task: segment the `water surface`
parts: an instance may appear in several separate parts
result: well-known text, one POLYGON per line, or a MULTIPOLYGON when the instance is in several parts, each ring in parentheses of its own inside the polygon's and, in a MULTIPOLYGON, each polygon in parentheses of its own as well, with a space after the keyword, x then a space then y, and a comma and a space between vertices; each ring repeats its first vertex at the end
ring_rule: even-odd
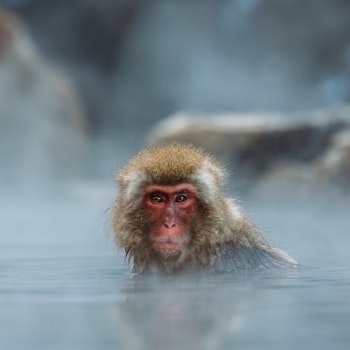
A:
POLYGON ((107 185, 92 191, 90 187, 74 193, 40 197, 5 196, 0 202, 0 349, 72 349, 77 350, 102 349, 342 349, 348 349, 350 342, 350 229, 348 200, 330 196, 319 198, 294 196, 293 200, 281 194, 248 198, 245 204, 246 209, 262 228, 267 239, 284 248, 303 264, 299 269, 276 271, 278 270, 173 277, 155 276, 138 278, 132 277, 121 253, 115 249, 108 228, 108 206, 113 202, 113 190, 107 185))

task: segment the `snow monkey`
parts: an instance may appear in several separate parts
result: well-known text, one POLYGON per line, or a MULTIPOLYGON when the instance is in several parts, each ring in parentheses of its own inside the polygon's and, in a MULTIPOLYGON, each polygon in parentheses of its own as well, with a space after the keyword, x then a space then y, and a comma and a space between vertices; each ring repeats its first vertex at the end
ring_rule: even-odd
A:
POLYGON ((112 225, 117 244, 124 249, 127 257, 132 261, 134 274, 141 274, 147 272, 163 272, 167 274, 186 271, 229 271, 270 267, 284 267, 297 265, 296 261, 283 251, 270 245, 262 236, 250 219, 245 216, 235 202, 225 196, 223 188, 223 171, 209 155, 194 147, 178 144, 162 145, 140 151, 120 172, 118 178, 120 193, 112 210, 112 225))

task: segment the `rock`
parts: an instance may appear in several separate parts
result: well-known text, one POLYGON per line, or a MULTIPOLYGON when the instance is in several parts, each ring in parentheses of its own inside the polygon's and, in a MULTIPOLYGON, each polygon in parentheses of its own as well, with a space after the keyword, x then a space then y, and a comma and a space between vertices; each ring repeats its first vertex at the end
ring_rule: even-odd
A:
POLYGON ((293 179, 298 172, 304 178, 308 178, 311 170, 321 157, 333 148, 340 148, 345 152, 339 145, 345 143, 339 141, 340 133, 345 128, 350 128, 350 107, 344 107, 336 109, 328 109, 297 114, 260 113, 199 115, 191 113, 179 113, 169 117, 154 126, 149 135, 148 140, 151 144, 156 143, 181 142, 190 143, 203 148, 213 154, 226 164, 231 164, 234 174, 249 183, 253 179, 260 178, 268 173, 279 169, 278 173, 284 177, 289 173, 293 179), (290 171, 291 168, 300 170, 296 171, 290 171))
POLYGON ((348 187, 350 186, 350 128, 336 134, 332 137, 329 149, 327 151, 321 158, 317 165, 317 168, 320 175, 324 177, 329 178, 333 181, 342 185, 348 187))
POLYGON ((46 181, 70 176, 76 173, 81 163, 86 144, 87 130, 84 110, 77 91, 69 78, 46 61, 36 49, 25 29, 15 16, 5 11, 0 11, 0 161, 1 167, 0 180, 6 184, 35 183, 42 184, 46 181))

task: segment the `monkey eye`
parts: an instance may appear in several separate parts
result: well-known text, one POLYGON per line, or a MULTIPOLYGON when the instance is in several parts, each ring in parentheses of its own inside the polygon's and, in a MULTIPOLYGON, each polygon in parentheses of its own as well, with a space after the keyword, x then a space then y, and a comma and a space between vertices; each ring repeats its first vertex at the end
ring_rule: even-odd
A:
POLYGON ((162 196, 156 193, 152 193, 154 194, 150 194, 150 200, 155 203, 159 203, 163 202, 163 200, 162 196))
POLYGON ((177 196, 176 197, 175 201, 179 203, 184 202, 188 199, 188 196, 184 194, 181 194, 177 196))

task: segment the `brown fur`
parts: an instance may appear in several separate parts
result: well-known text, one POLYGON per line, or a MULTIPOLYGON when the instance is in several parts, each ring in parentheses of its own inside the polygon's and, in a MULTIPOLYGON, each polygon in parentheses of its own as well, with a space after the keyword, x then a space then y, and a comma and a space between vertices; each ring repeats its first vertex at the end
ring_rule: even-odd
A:
POLYGON ((236 205, 224 197, 222 190, 222 171, 211 158, 196 148, 175 144, 150 149, 140 152, 119 174, 120 194, 113 209, 113 227, 117 244, 125 250, 127 257, 133 261, 133 270, 137 273, 142 273, 148 271, 163 271, 167 273, 186 270, 236 270, 242 268, 256 268, 268 266, 282 266, 296 263, 285 253, 269 245, 249 219, 242 215, 236 205), (199 201, 197 211, 190 224, 190 241, 180 256, 165 259, 151 249, 148 235, 150 223, 144 212, 142 205, 143 189, 150 184, 165 185, 175 185, 181 183, 191 183, 198 189, 199 201), (201 177, 200 173, 204 168, 208 175, 201 177), (131 187, 134 192, 128 193, 131 187), (207 192, 213 193, 210 197, 207 192))

